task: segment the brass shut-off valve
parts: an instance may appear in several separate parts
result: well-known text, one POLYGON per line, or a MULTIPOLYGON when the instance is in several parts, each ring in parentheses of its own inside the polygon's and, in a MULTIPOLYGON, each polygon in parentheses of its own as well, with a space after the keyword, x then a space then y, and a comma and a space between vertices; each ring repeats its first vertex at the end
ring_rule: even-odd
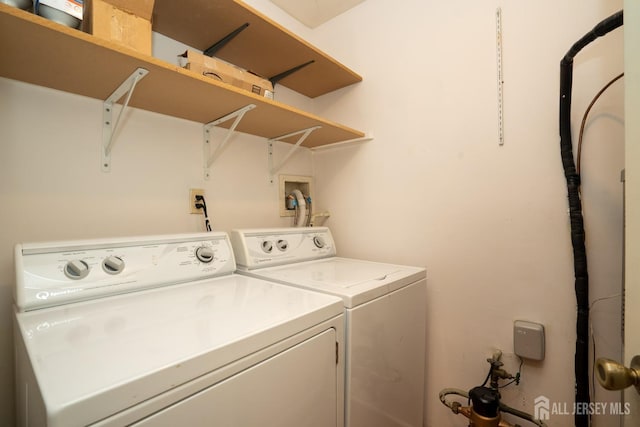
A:
POLYGON ((487 362, 491 364, 490 375, 490 387, 493 389, 498 389, 499 386, 498 381, 501 379, 514 379, 518 380, 518 378, 514 376, 502 368, 503 364, 500 360, 502 356, 502 351, 497 351, 492 357, 487 359, 487 362))

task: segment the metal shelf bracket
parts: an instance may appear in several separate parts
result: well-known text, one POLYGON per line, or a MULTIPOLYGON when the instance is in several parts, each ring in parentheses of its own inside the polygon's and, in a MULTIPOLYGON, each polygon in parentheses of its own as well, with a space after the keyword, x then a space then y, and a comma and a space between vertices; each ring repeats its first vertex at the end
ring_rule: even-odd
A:
POLYGON ((244 107, 204 125, 203 130, 204 177, 207 181, 211 175, 209 170, 211 166, 219 156, 223 150, 237 126, 247 112, 255 108, 256 104, 249 104, 244 107), (210 131, 212 127, 226 122, 233 119, 235 119, 231 126, 227 130, 226 134, 213 153, 211 155, 211 133, 210 131))
POLYGON ((268 166, 270 178, 270 182, 274 183, 274 176, 284 165, 310 134, 314 131, 321 128, 321 126, 316 126, 269 139, 268 142, 268 166), (301 135, 298 140, 291 148, 278 165, 279 166, 274 166, 273 161, 273 142, 280 141, 297 135, 301 135))
POLYGON ((137 83, 148 74, 148 70, 142 68, 138 68, 103 102, 103 125, 102 152, 102 159, 101 167, 103 172, 109 172, 111 164, 111 152, 114 141, 113 137, 118 127, 119 122, 124 112, 128 105, 137 83), (127 96, 124 104, 114 123, 112 117, 113 104, 122 98, 126 93, 127 96))
POLYGON ((311 149, 313 152, 329 150, 330 149, 347 145, 372 141, 374 137, 372 133, 366 133, 363 137, 346 140, 330 144, 326 144, 321 146, 314 147, 311 149))

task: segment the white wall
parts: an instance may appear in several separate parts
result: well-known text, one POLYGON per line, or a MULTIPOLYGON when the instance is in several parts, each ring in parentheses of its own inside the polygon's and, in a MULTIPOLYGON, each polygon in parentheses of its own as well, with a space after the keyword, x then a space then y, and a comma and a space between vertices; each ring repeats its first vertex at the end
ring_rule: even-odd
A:
MULTIPOLYGON (((342 255, 427 266, 428 272, 428 306, 426 426, 466 426, 462 417, 451 414, 438 400, 438 392, 445 387, 470 388, 482 382, 489 366, 485 360, 496 347, 512 354, 512 322, 519 318, 544 323, 547 335, 546 359, 539 363, 524 363, 521 386, 503 390, 505 403, 532 413, 534 399, 541 394, 570 406, 574 398, 575 298, 565 182, 559 154, 558 117, 559 61, 573 44, 598 22, 623 7, 619 0, 509 2, 490 0, 476 1, 370 0, 310 32, 281 15, 265 0, 253 3, 365 76, 362 83, 315 100, 316 113, 375 134, 372 142, 313 153, 319 204, 331 211, 330 225, 342 255), (499 148, 497 138, 495 8, 502 7, 503 28, 505 145, 499 148)), ((620 294, 622 251, 622 190, 619 173, 623 167, 623 82, 618 82, 596 104, 585 133, 583 161, 583 190, 592 299, 619 295, 594 304, 592 313, 597 355, 620 359, 620 294)), ((610 79, 622 71, 622 29, 589 46, 575 59, 573 124, 576 135, 583 112, 593 96, 610 79)), ((549 426, 573 426, 573 416, 559 415, 551 418, 549 426)), ((616 400, 620 394, 606 392, 597 386, 596 401, 616 400)), ((594 417, 595 426, 614 426, 616 417, 594 417)), ((515 374, 518 363, 511 354, 505 354, 506 368, 515 374)))
MULTIPOLYGON (((369 0, 314 30, 301 26, 267 0, 250 0, 252 4, 364 76, 364 82, 311 101, 280 90, 281 99, 376 136, 372 142, 314 152, 299 151, 282 173, 316 176, 316 207, 331 210, 330 226, 342 255, 428 267, 427 427, 463 426, 467 424, 438 403, 437 392, 446 386, 467 389, 483 381, 488 366, 485 360, 494 347, 512 353, 512 320, 525 319, 544 323, 548 334, 545 362, 525 364, 521 386, 504 390, 505 403, 531 412, 534 398, 542 393, 554 401, 572 402, 575 305, 566 198, 557 134, 559 61, 572 44, 595 24, 623 6, 621 0, 509 2, 479 1, 369 0), (503 8, 505 96, 505 147, 497 144, 495 62, 495 8, 503 8)), ((103 175, 99 170, 100 102, 0 79, 0 217, 4 223, 0 244, 0 420, 12 420, 11 288, 13 284, 12 247, 18 241, 191 231, 203 229, 198 217, 186 214, 188 187, 205 187, 214 228, 289 225, 278 217, 276 191, 266 180, 266 149, 263 140, 241 134, 216 163, 211 181, 202 181, 201 125, 141 111, 132 111, 114 148, 112 173, 103 175)), ((617 83, 593 110, 585 141, 584 190, 593 298, 619 293, 621 254, 621 188, 618 175, 623 166, 622 84, 617 83)), ((594 93, 622 69, 622 35, 620 31, 596 43, 578 57, 575 64, 574 128, 594 93)), ((594 306, 594 327, 598 355, 619 356, 619 300, 611 298, 594 306)), ((549 425, 572 426, 572 416, 556 416, 549 425)), ((507 370, 518 370, 514 357, 505 355, 507 370)), ((612 398, 599 389, 596 399, 612 398)))

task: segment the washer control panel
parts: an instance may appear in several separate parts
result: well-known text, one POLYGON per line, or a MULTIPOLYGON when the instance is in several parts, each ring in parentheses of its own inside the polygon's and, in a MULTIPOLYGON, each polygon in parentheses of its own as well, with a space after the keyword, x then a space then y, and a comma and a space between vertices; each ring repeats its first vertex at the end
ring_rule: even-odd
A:
POLYGON ((251 269, 329 257, 336 255, 335 245, 330 230, 325 227, 305 227, 303 228, 251 229, 235 230, 231 231, 231 240, 238 267, 244 269, 251 269))
POLYGON ((17 279, 16 284, 16 306, 22 311, 150 288, 203 279, 232 273, 235 269, 235 261, 227 233, 199 233, 184 235, 158 236, 87 241, 60 242, 17 245, 15 254, 17 279))

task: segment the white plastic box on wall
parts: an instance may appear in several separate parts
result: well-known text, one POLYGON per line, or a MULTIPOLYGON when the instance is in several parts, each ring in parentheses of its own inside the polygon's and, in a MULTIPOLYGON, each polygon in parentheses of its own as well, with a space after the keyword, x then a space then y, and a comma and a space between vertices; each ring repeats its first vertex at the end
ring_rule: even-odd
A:
POLYGON ((538 361, 544 359, 545 351, 545 346, 544 325, 527 321, 518 320, 514 322, 514 353, 520 357, 538 361))

